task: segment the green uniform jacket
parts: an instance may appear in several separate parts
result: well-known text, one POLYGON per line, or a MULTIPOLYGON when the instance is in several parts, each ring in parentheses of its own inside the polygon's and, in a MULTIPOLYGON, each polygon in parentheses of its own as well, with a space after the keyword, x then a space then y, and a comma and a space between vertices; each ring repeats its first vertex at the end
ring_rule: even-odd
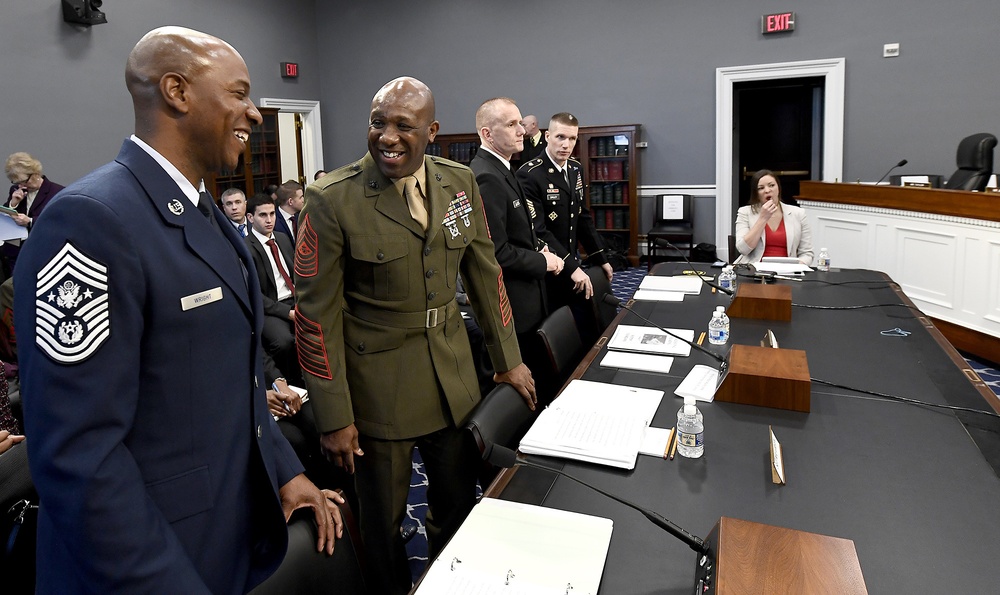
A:
POLYGON ((295 261, 297 310, 296 333, 298 352, 320 432, 330 432, 354 423, 362 434, 383 439, 414 438, 463 421, 481 397, 464 322, 455 303, 456 279, 461 272, 496 371, 506 371, 521 363, 509 302, 487 227, 482 201, 471 169, 439 157, 425 157, 429 229, 426 233, 411 217, 406 201, 377 167, 369 154, 359 161, 336 170, 306 189, 306 206, 300 214, 295 261))

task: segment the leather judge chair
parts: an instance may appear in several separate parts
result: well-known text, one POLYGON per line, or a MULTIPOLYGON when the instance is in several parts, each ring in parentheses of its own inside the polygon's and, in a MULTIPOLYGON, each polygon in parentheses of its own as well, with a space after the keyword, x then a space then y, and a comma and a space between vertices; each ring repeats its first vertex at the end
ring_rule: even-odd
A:
POLYGON ((593 288, 593 298, 590 300, 593 312, 595 323, 595 327, 598 337, 605 331, 617 315, 617 307, 603 302, 603 295, 608 294, 613 295, 612 284, 608 279, 602 267, 596 266, 591 266, 585 270, 591 280, 593 288))
POLYGON ((564 306, 551 313, 540 326, 537 332, 546 350, 550 364, 549 373, 543 378, 536 378, 536 387, 539 391, 539 401, 549 403, 572 373, 583 357, 585 347, 581 338, 570 306, 564 306))
POLYGON ((316 552, 317 531, 311 510, 306 509, 295 511, 288 525, 288 548, 284 559, 275 573, 252 591, 251 595, 310 595, 334 592, 347 595, 367 595, 361 563, 360 536, 357 522, 349 506, 345 503, 340 508, 344 521, 345 528, 343 537, 337 541, 333 555, 328 557, 325 552, 316 552))
POLYGON ((516 450, 521 439, 530 427, 539 409, 531 411, 515 388, 508 383, 501 383, 483 398, 476 406, 465 423, 465 428, 484 462, 479 475, 480 484, 484 490, 496 475, 499 470, 486 462, 489 458, 494 444, 516 450))
POLYGON ((653 227, 647 233, 647 264, 650 269, 655 262, 667 259, 678 252, 668 246, 666 242, 674 245, 681 252, 686 251, 689 259, 693 248, 694 229, 691 208, 692 195, 684 195, 660 195, 656 197, 653 227))
POLYGON ((994 148, 997 144, 997 139, 994 135, 987 133, 980 133, 966 137, 960 142, 957 152, 957 170, 948 180, 944 186, 946 189, 950 189, 982 192, 985 188, 993 169, 993 154, 994 148))

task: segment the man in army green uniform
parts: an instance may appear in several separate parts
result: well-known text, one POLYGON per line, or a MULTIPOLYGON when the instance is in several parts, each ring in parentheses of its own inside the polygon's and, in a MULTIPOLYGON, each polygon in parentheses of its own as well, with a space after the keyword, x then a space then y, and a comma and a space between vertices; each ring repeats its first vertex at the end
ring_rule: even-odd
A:
POLYGON ((296 325, 298 350, 325 450, 331 461, 356 475, 362 534, 368 556, 369 586, 374 593, 407 593, 411 578, 399 529, 405 512, 414 444, 420 448, 429 477, 427 531, 432 560, 463 520, 475 501, 476 454, 463 444, 459 428, 480 397, 466 329, 455 302, 456 279, 461 274, 486 340, 498 381, 513 384, 533 410, 535 405, 534 383, 519 354, 510 307, 474 177, 470 169, 445 159, 423 156, 438 130, 432 93, 422 82, 406 77, 388 82, 373 98, 368 136, 368 154, 358 161, 332 172, 308 188, 306 206, 300 214, 295 263, 297 308, 296 325))

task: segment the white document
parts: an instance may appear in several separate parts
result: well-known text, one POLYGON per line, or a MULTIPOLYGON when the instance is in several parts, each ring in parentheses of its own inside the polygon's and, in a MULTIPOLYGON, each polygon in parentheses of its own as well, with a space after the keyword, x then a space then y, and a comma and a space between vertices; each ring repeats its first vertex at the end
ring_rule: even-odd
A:
POLYGON ((633 296, 633 300, 646 301, 654 301, 677 302, 683 301, 683 299, 686 294, 682 292, 654 290, 638 289, 633 296))
POLYGON ((779 262, 761 262, 754 265, 757 271, 764 272, 772 272, 781 275, 799 274, 812 271, 812 268, 797 261, 796 264, 779 262))
POLYGON ((521 441, 519 448, 523 453, 561 457, 628 469, 634 468, 645 427, 649 425, 663 396, 663 391, 587 381, 577 379, 572 381, 553 403, 541 413, 521 441))
POLYGON ((703 284, 698 275, 659 276, 653 275, 647 275, 639 285, 639 289, 662 291, 672 291, 695 295, 700 294, 703 284))
POLYGON ((672 366, 673 358, 669 356, 636 353, 608 350, 601 362, 599 366, 653 372, 667 374, 672 366))
POLYGON ((606 518, 484 497, 476 506, 430 567, 417 591, 418 595, 566 595, 594 595, 598 592, 613 529, 613 522, 606 518))
POLYGON ((647 427, 644 432, 643 439, 640 448, 640 454, 652 456, 661 456, 666 458, 666 447, 667 449, 671 429, 647 427))
POLYGON ((28 233, 26 228, 19 225, 8 215, 0 215, 0 240, 4 241, 13 240, 21 240, 27 238, 28 233))
MULTIPOLYGON (((665 355, 688 356, 691 349, 690 345, 670 335, 655 327, 624 325, 619 325, 608 343, 608 350, 616 350, 665 355)), ((670 328, 666 330, 689 341, 694 341, 694 331, 689 329, 676 329, 670 328)))
POLYGON ((674 391, 676 395, 683 397, 690 396, 699 401, 712 402, 719 385, 720 371, 705 365, 696 365, 692 369, 680 384, 674 391))
POLYGON ((683 219, 683 195, 662 195, 662 210, 660 214, 660 220, 679 220, 683 219))
POLYGON ((926 175, 900 175, 900 185, 906 185, 909 183, 926 184, 930 184, 930 177, 926 175))

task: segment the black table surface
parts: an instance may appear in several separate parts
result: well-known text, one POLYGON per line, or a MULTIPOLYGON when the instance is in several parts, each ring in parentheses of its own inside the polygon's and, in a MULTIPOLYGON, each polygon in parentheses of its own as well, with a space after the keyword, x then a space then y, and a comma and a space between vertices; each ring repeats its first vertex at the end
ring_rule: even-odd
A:
MULTIPOLYGON (((606 490, 661 513, 694 534, 705 537, 720 517, 726 516, 854 540, 869 593, 990 593, 1000 591, 1000 510, 1000 480, 953 411, 889 401, 821 384, 818 380, 935 403, 992 411, 984 398, 935 339, 918 312, 905 306, 897 287, 884 274, 859 269, 807 274, 805 282, 791 282, 794 305, 791 322, 731 319, 731 343, 757 345, 767 329, 772 329, 782 348, 806 350, 812 379, 811 412, 805 413, 726 403, 699 403, 705 419, 705 455, 697 460, 678 456, 672 461, 640 455, 633 471, 541 457, 531 459, 561 468, 606 490), (782 444, 787 485, 771 482, 768 425, 782 444), (885 303, 880 307, 848 310, 814 309, 806 305, 846 306, 885 303), (903 337, 882 334, 896 328, 913 333, 903 337)), ((625 506, 548 472, 521 468, 507 476, 500 498, 612 518, 614 530, 600 592, 606 594, 691 593, 696 555, 688 547, 625 506)), ((600 367, 603 348, 581 378, 666 391, 652 426, 672 428, 682 400, 672 392, 694 364, 719 365, 695 350, 690 357, 676 358, 668 375, 600 367)), ((682 302, 633 302, 634 309, 663 326, 704 331, 715 305, 727 305, 730 297, 704 290, 699 297, 689 296, 682 302)), ((624 311, 617 323, 645 325, 638 317, 624 311)), ((657 273, 668 274, 685 267, 661 265, 657 273)), ((989 425, 997 419, 971 413, 989 425)), ((723 354, 730 346, 711 347, 723 354)))

